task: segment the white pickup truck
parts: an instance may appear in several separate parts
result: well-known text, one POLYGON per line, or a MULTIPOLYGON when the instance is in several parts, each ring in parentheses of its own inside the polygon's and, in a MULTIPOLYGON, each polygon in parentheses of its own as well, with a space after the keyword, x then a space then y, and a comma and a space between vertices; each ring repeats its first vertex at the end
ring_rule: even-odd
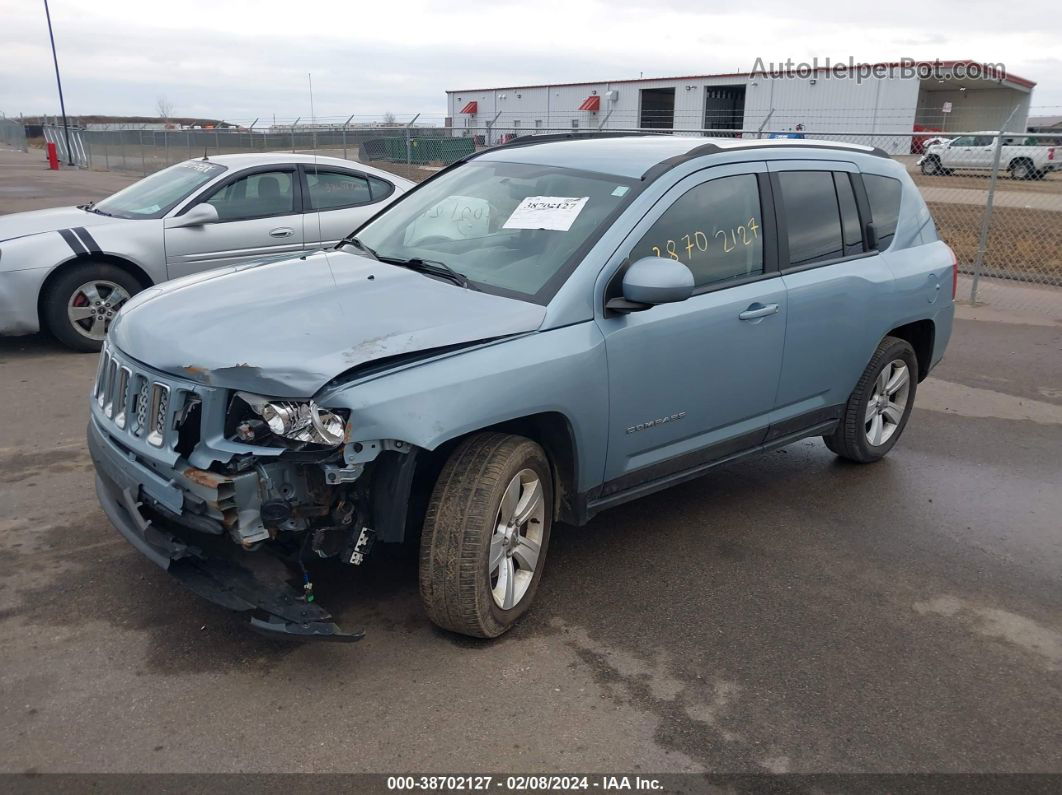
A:
MULTIPOLYGON (((996 133, 986 132, 965 135, 927 147, 918 162, 924 175, 947 175, 957 171, 992 171, 996 133)), ((1004 135, 999 165, 1014 179, 1041 179, 1048 173, 1058 169, 1062 163, 1057 147, 1034 137, 1018 134, 1004 135)))

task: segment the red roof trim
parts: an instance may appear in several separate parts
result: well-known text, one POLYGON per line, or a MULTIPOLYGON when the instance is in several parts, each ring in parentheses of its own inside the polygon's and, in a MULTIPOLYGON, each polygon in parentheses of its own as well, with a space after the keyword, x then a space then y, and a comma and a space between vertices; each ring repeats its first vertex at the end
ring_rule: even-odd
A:
MULTIPOLYGON (((560 83, 540 84, 452 90, 445 92, 451 94, 472 93, 494 91, 578 86, 583 85, 587 86, 626 83, 652 82, 668 80, 694 80, 724 78, 750 78, 751 72, 734 72, 680 76, 665 76, 645 78, 636 78, 613 80, 584 81, 560 83)), ((1036 82, 1008 72, 1004 81, 1030 88, 1034 87, 1036 82)), ((942 68, 950 68, 960 64, 967 65, 978 62, 970 60, 950 60, 939 62, 942 68)), ((882 62, 870 66, 900 67, 900 62, 882 62)), ((925 61, 914 65, 931 64, 935 62, 925 61)), ((826 67, 820 67, 817 72, 828 71, 826 67)))
POLYGON ((600 101, 601 97, 598 95, 591 95, 585 99, 578 109, 580 111, 590 111, 595 112, 600 110, 600 101))

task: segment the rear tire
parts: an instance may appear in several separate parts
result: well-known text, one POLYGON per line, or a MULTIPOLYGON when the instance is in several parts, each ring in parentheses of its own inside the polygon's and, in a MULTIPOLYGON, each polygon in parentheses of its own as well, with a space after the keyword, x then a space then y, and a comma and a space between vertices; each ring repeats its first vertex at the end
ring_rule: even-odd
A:
POLYGON ((42 301, 41 310, 44 325, 53 336, 69 348, 82 352, 95 352, 101 349, 106 330, 123 304, 144 287, 137 279, 122 268, 108 263, 84 262, 69 268, 51 283, 42 301))
POLYGON ((1009 169, 1010 177, 1015 180, 1030 180, 1034 178, 1036 172, 1031 163, 1025 160, 1019 160, 1010 164, 1009 169))
POLYGON ((881 459, 892 449, 906 427, 914 402, 917 386, 918 364, 915 352, 905 340, 886 336, 879 345, 847 402, 841 418, 833 434, 823 438, 828 448, 838 456, 859 463, 871 463, 881 459))
POLYGON ((541 446, 525 437, 490 432, 478 434, 462 442, 452 454, 438 477, 426 514, 420 548, 419 581, 422 601, 429 618, 439 627, 473 637, 494 638, 505 632, 529 609, 541 579, 552 523, 553 489, 550 464, 541 446))

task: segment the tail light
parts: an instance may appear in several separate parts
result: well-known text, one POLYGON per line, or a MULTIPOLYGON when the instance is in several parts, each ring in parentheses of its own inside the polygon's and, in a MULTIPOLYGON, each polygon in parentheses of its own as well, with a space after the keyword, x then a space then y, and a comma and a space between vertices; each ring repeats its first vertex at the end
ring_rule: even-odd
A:
POLYGON ((1055 152, 1055 147, 1049 147, 1047 151, 1047 160, 1054 160, 1055 152))
POLYGON ((957 256, 952 249, 952 261, 953 259, 952 268, 952 297, 953 301, 956 299, 957 293, 958 269, 957 256))

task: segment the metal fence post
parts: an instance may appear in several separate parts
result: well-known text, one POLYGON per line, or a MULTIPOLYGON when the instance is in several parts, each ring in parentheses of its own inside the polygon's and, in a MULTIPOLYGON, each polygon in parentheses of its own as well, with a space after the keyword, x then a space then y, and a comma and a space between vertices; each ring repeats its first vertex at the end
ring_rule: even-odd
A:
POLYGON ((146 156, 143 139, 143 130, 138 130, 138 138, 142 162, 142 172, 145 177, 147 175, 146 162, 146 156))
POLYGON ((989 229, 993 212, 995 192, 1001 155, 1001 147, 1002 135, 998 135, 994 149, 992 169, 987 194, 986 202, 981 222, 978 244, 973 265, 973 277, 971 286, 970 299, 971 304, 975 304, 986 252, 989 229))
POLYGON ((970 299, 971 304, 975 304, 987 246, 988 236, 994 205, 994 197, 999 171, 1004 133, 1018 108, 1016 105, 1001 127, 997 134, 993 152, 992 167, 984 212, 981 225, 978 244, 973 267, 973 278, 971 286, 970 299))
POLYGON ((772 107, 766 115, 763 121, 758 128, 756 132, 756 138, 758 139, 762 137, 762 132, 769 122, 775 111, 776 110, 772 107))
POLYGON ((417 120, 421 114, 417 113, 405 127, 405 137, 406 161, 407 169, 411 167, 411 148, 412 144, 411 139, 411 130, 412 126, 417 120))
POLYGON ((347 127, 354 116, 353 112, 343 124, 342 133, 343 146, 344 156, 343 154, 344 159, 348 159, 347 146, 347 127))

